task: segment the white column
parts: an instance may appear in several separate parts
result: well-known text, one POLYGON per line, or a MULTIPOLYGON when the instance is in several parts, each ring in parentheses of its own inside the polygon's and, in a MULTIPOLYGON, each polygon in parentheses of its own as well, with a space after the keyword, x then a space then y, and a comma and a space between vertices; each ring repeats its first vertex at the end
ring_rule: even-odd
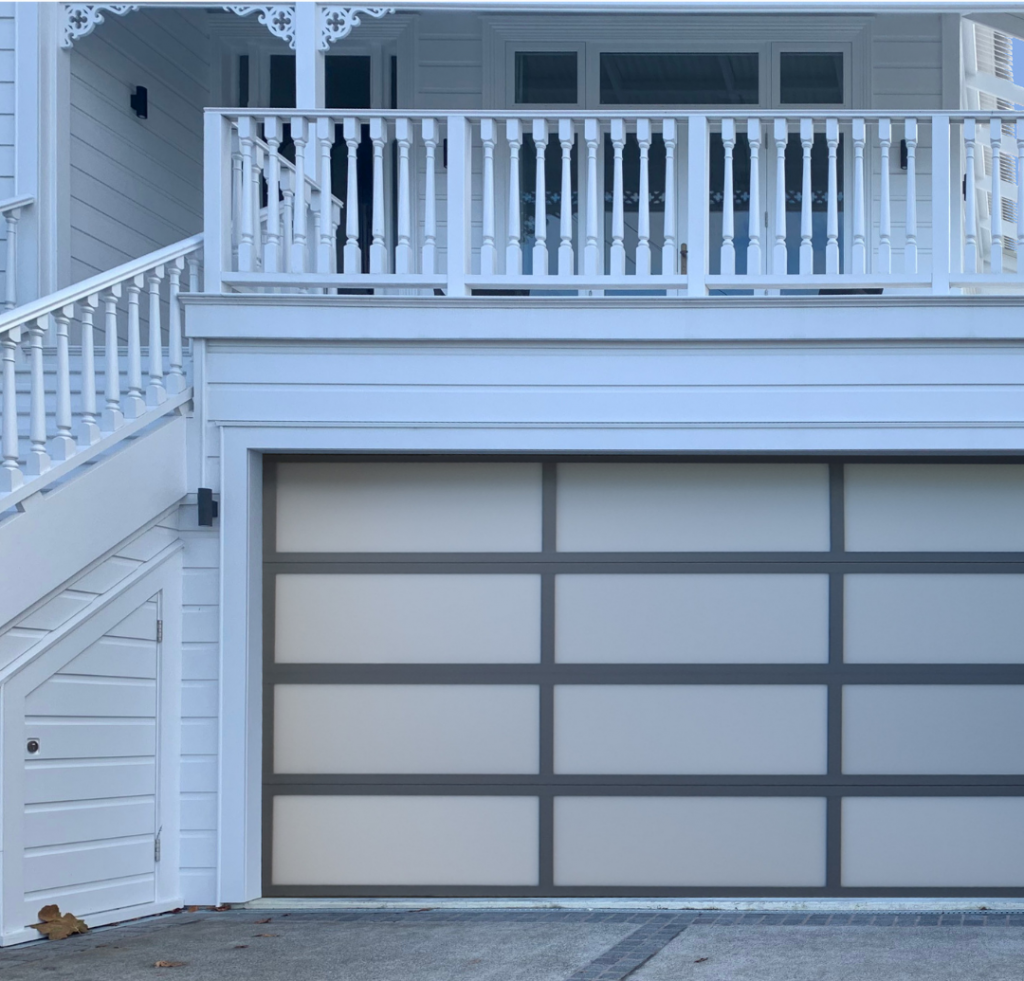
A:
POLYGON ((81 349, 81 386, 82 416, 79 428, 79 446, 86 447, 93 445, 101 438, 100 430, 97 419, 94 322, 95 312, 99 305, 99 294, 93 294, 80 301, 81 349))
POLYGON ((72 434, 72 421, 70 383, 69 342, 69 324, 74 312, 74 305, 67 305, 54 312, 53 316, 56 327, 56 348, 57 362, 56 367, 55 418, 56 434, 51 443, 50 451, 52 459, 60 461, 70 459, 76 452, 77 446, 72 434))
POLYGON ((724 152, 723 200, 722 241, 720 255, 721 275, 734 275, 736 270, 734 210, 734 150, 736 143, 735 119, 723 119, 721 132, 724 152))
POLYGON ((543 119, 534 119, 532 129, 536 158, 535 199, 535 239, 532 258, 533 276, 546 276, 548 272, 547 231, 547 214, 546 205, 547 201, 545 156, 548 138, 547 121, 543 119))
POLYGON ((306 111, 325 108, 325 89, 324 82, 325 52, 320 49, 323 10, 321 4, 313 2, 296 2, 294 6, 294 15, 296 67, 296 104, 298 109, 306 111))
POLYGON ((483 165, 482 238, 480 257, 480 271, 483 276, 492 276, 496 273, 497 257, 495 238, 495 217, 494 152, 497 141, 496 127, 493 119, 482 119, 479 123, 480 136, 483 149, 483 165))
POLYGON ((666 118, 662 122, 662 133, 666 156, 665 186, 664 237, 662 252, 662 274, 666 276, 676 275, 679 268, 679 261, 677 237, 676 172, 677 125, 675 120, 666 118))
POLYGON ((952 204, 950 162, 950 119, 947 114, 932 115, 932 210, 932 292, 936 295, 948 295, 951 266, 951 210, 952 204))
POLYGON ((425 149, 425 189, 424 212, 424 239, 422 249, 422 273, 427 274, 436 273, 436 150, 439 140, 438 122, 433 119, 422 119, 421 124, 421 134, 425 149))
POLYGON ((855 118, 852 122, 852 134, 854 149, 853 227, 852 272, 856 275, 866 274, 866 258, 867 254, 865 221, 864 150, 866 139, 866 127, 864 118, 855 118))
POLYGON ((127 393, 122 407, 127 419, 136 419, 147 411, 142 386, 141 350, 139 303, 141 291, 144 285, 144 275, 138 275, 127 281, 128 326, 127 365, 127 393))
POLYGON ((472 179, 471 134, 469 120, 464 116, 455 115, 447 117, 448 159, 447 190, 448 249, 447 274, 448 296, 465 296, 471 294, 467 278, 471 271, 471 218, 472 214, 471 185, 472 179))
POLYGON ((0 492, 9 492, 18 488, 24 483, 19 461, 20 452, 19 446, 15 368, 16 352, 22 329, 16 328, 0 335, 0 359, 2 359, 2 411, 0 431, 2 458, 0 465, 0 492))
POLYGON ((6 214, 6 255, 5 278, 5 296, 4 305, 6 309, 12 309, 17 303, 17 277, 18 273, 17 258, 17 228, 21 209, 14 209, 6 214))
POLYGON ((346 242, 343 250, 344 274, 357 274, 362 272, 362 257, 359 242, 359 227, 357 153, 361 138, 361 127, 359 119, 347 116, 344 120, 344 133, 347 149, 347 171, 345 204, 346 242))
POLYGON ((612 238, 610 254, 610 273, 614 276, 625 275, 624 218, 623 153, 626 140, 625 123, 623 119, 612 119, 610 129, 614 154, 613 177, 612 225, 612 238))
POLYGON ((48 329, 48 317, 44 315, 35 319, 28 329, 29 338, 30 378, 30 448, 26 462, 26 474, 33 476, 38 476, 50 469, 51 461, 46 444, 45 386, 42 347, 43 337, 48 329))
POLYGON ((255 250, 255 232, 252 187, 255 169, 254 162, 254 138, 255 128, 252 118, 245 116, 238 119, 238 129, 242 162, 241 184, 239 191, 240 226, 238 248, 238 267, 240 272, 252 272, 254 268, 255 250))
POLYGON ((166 381, 167 392, 177 394, 183 391, 186 387, 183 369, 181 314, 179 298, 180 288, 180 280, 184 267, 185 259, 179 258, 171 263, 168 269, 168 355, 169 369, 166 381))
POLYGON ((989 126, 992 167, 991 180, 991 211, 990 222, 991 236, 990 273, 1001 274, 1003 270, 1003 233, 1001 171, 1002 123, 999 119, 990 119, 989 126))
POLYGON ((598 120, 589 117, 584 123, 584 136, 587 146, 587 198, 586 221, 586 242, 584 250, 584 271, 587 276, 600 276, 602 265, 599 244, 599 198, 597 156, 600 139, 600 126, 598 120))
POLYGON ((153 406, 161 404, 166 398, 163 375, 163 349, 162 342, 160 285, 163 279, 165 270, 164 266, 160 265, 151 270, 146 277, 149 298, 148 315, 148 331, 149 381, 146 396, 147 404, 153 406))
POLYGON ((826 119, 826 139, 828 147, 827 229, 826 258, 826 274, 837 275, 840 270, 840 250, 838 238, 838 189, 837 166, 837 151, 839 140, 838 119, 826 119))
POLYGON ((383 156, 388 134, 386 121, 379 116, 370 119, 370 134, 373 150, 372 237, 370 249, 370 272, 379 274, 387 272, 387 252, 385 240, 385 218, 384 161, 383 156))
POLYGON ((786 244, 786 198, 785 175, 785 154, 788 141, 788 121, 782 117, 774 119, 773 135, 776 149, 775 200, 775 225, 772 270, 775 275, 786 275, 788 262, 786 244))
POLYGON ((558 254, 558 275, 563 276, 572 276, 574 271, 574 253, 572 241, 572 207, 571 154, 575 138, 574 122, 570 119, 560 119, 558 125, 558 134, 561 150, 560 225, 560 240, 558 254))
POLYGON ((317 255, 317 273, 327 275, 334 272, 336 249, 335 228, 333 218, 333 203, 331 165, 331 152, 334 140, 334 121, 331 117, 319 116, 316 121, 316 137, 319 150, 320 219, 317 255))
POLYGON ((293 116, 291 120, 291 132, 295 147, 295 157, 293 215, 290 271, 294 273, 307 272, 307 222, 306 149, 308 139, 307 122, 303 116, 293 116))
MULTIPOLYGON (((904 269, 908 273, 916 273, 918 269, 918 246, 916 172, 916 150, 918 139, 918 126, 916 117, 904 121, 904 136, 907 147, 906 216, 906 237, 904 269)), ((943 186, 935 182, 936 178, 933 170, 933 200, 947 196, 942 191, 943 186)), ((937 153, 937 144, 933 149, 933 154, 937 153)))
POLYGON ((976 120, 971 118, 965 120, 963 124, 966 157, 965 162, 966 183, 965 188, 965 245, 964 272, 973 274, 978 271, 975 158, 976 150, 976 120))
POLYGON ((811 159, 814 139, 814 126, 812 118, 801 118, 800 123, 800 135, 802 151, 801 214, 801 239, 799 255, 799 272, 801 276, 813 274, 813 233, 811 159))
POLYGON ((506 248, 506 274, 512 276, 520 275, 522 271, 520 179, 520 150, 522 143, 522 125, 520 119, 508 119, 506 123, 506 137, 509 147, 508 238, 506 248))
POLYGON ((891 198, 889 169, 890 165, 890 150, 892 139, 891 121, 887 119, 879 119, 878 126, 880 153, 880 209, 879 242, 877 258, 877 271, 887 275, 891 273, 891 198))
POLYGON ((762 218, 760 200, 760 149, 762 141, 762 127, 760 119, 749 119, 747 123, 747 133, 751 156, 750 167, 748 246, 747 257, 747 275, 760 275, 762 268, 762 218))
POLYGON ((103 432, 113 432, 123 424, 124 418, 120 403, 121 396, 120 383, 120 366, 117 324, 117 305, 121 295, 121 286, 117 283, 103 295, 105 332, 104 339, 105 371, 105 407, 101 420, 101 428, 103 432))
POLYGON ((264 272, 273 273, 281 271, 281 246, 280 183, 281 172, 279 152, 282 134, 281 121, 276 117, 269 117, 264 120, 264 133, 268 148, 266 172, 267 186, 267 227, 263 266, 264 272))
POLYGON ((636 131, 640 154, 638 217, 638 242, 635 263, 635 271, 638 276, 649 276, 651 272, 650 227, 650 191, 649 168, 649 152, 652 140, 650 119, 638 119, 636 125, 636 131))

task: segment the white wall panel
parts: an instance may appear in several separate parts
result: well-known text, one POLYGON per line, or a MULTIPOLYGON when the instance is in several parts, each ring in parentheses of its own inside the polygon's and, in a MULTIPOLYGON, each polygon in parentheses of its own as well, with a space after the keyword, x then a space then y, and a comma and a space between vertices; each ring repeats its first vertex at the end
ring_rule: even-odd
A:
POLYGON ((842 886, 853 887, 944 887, 948 888, 1021 887, 1024 883, 1024 797, 856 797, 843 800, 842 886))
POLYGON ((275 686, 274 768, 279 773, 536 773, 538 769, 538 689, 527 685, 280 685, 275 686))
POLYGON ((559 797, 555 798, 555 885, 560 886, 823 886, 825 881, 825 801, 819 798, 695 797, 559 797))
POLYGON ((558 469, 557 531, 558 549, 565 551, 702 551, 823 550, 829 547, 828 467, 822 464, 798 464, 562 463, 558 469))
POLYGON ((827 702, 825 686, 682 685, 561 685, 555 687, 555 772, 562 774, 824 774, 827 768, 826 747, 827 702))
POLYGON ((847 464, 845 470, 846 548, 854 551, 1024 551, 1024 465, 955 464, 847 464))
POLYGON ((277 549, 283 552, 407 552, 440 551, 453 552, 534 551, 541 549, 541 471, 538 463, 435 463, 431 462, 307 463, 279 463, 278 468, 277 509, 277 549))
POLYGON ((536 798, 509 796, 380 796, 276 796, 273 808, 273 881, 275 885, 312 885, 325 884, 529 886, 538 884, 538 808, 536 798))
POLYGON ((280 574, 276 575, 275 661, 290 663, 526 663, 539 661, 540 631, 540 577, 535 575, 401 574, 280 574))
POLYGON ((1024 772, 1024 686, 964 685, 846 685, 843 691, 843 772, 854 774, 1017 774, 1024 772))
POLYGON ((1024 576, 1017 574, 847 574, 844 578, 844 661, 855 663, 1021 663, 1024 659, 1024 576))
POLYGON ((556 576, 556 661, 571 663, 821 663, 828 659, 828 579, 826 575, 712 574, 581 575, 565 574, 556 576))

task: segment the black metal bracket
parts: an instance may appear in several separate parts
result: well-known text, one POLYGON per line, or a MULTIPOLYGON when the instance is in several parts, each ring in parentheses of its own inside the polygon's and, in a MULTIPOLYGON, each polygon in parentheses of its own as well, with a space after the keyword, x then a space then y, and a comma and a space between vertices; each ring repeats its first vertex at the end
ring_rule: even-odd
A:
POLYGON ((148 118, 148 91, 146 87, 142 86, 137 86, 130 97, 130 107, 138 117, 144 119, 148 118))
POLYGON ((212 526, 215 518, 219 516, 219 509, 218 502, 213 499, 213 493, 211 488, 199 488, 197 492, 198 518, 198 524, 201 526, 212 526))

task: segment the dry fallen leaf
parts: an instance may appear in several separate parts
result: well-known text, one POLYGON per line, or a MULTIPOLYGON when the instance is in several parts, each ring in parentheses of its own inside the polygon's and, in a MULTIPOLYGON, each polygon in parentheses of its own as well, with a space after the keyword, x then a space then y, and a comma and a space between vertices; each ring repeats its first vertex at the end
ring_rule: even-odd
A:
POLYGON ((243 949, 248 947, 248 945, 234 945, 234 949, 243 949))
POLYGON ((88 927, 82 920, 70 913, 61 914, 59 908, 56 904, 51 904, 40 909, 38 915, 41 922, 33 925, 35 929, 52 940, 58 940, 65 939, 73 934, 88 932, 88 927))
POLYGON ((192 913, 196 912, 201 908, 197 905, 191 905, 187 907, 187 912, 192 913))
POLYGON ((225 904, 221 905, 212 907, 212 911, 227 911, 232 908, 230 904, 225 904))
POLYGON ((155 961, 154 967, 159 968, 172 968, 181 966, 185 966, 185 962, 164 960, 155 961))
POLYGON ((257 937, 278 937, 278 934, 266 933, 258 934, 253 936, 257 937))
POLYGON ((696 963, 701 963, 705 962, 710 958, 706 957, 700 957, 693 962, 696 963))
POLYGON ((255 921, 253 921, 257 924, 266 924, 271 922, 273 918, 265 918, 267 919, 262 919, 255 921))

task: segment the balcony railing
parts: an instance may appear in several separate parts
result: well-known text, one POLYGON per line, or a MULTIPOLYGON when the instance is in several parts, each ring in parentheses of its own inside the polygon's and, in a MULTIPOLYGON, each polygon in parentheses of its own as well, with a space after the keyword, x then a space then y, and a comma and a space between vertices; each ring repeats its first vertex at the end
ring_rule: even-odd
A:
POLYGON ((775 113, 481 113, 441 116, 403 112, 304 112, 208 110, 206 125, 206 285, 212 291, 443 293, 447 295, 636 292, 690 296, 896 290, 914 293, 1024 292, 1024 118, 1013 114, 775 113))

